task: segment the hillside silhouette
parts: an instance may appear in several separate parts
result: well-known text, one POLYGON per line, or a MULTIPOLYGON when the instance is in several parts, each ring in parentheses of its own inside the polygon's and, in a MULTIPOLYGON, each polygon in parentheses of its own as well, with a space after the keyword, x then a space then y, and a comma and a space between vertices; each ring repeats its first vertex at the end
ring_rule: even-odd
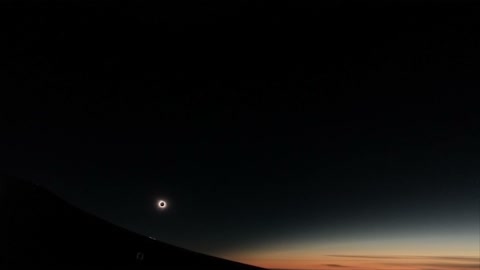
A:
POLYGON ((60 265, 133 265, 155 267, 166 269, 222 269, 254 270, 258 268, 190 251, 157 241, 116 226, 87 213, 69 204, 44 188, 6 176, 0 176, 0 203, 2 219, 0 223, 2 250, 0 260, 2 264, 60 265))

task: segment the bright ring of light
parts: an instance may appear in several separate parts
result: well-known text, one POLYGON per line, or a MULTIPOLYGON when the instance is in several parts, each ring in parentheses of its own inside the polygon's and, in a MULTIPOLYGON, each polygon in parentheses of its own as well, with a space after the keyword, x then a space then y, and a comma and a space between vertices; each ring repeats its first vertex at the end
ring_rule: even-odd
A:
POLYGON ((167 205, 166 201, 162 200, 161 199, 158 203, 158 207, 161 209, 165 209, 167 206, 167 205))

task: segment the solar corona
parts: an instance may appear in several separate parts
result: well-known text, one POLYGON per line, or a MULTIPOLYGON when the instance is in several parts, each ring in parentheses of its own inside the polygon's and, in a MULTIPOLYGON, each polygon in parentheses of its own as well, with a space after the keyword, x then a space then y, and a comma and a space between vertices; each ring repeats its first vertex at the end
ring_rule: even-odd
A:
POLYGON ((166 209, 167 207, 167 202, 163 200, 159 200, 157 206, 158 204, 158 208, 162 209, 166 209))

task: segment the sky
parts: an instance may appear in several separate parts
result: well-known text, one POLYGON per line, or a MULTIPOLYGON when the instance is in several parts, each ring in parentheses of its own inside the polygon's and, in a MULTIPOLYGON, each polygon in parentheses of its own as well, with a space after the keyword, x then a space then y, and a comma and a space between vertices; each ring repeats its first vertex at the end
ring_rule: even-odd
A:
POLYGON ((427 270, 479 269, 480 237, 478 164, 479 142, 478 107, 474 93, 479 88, 477 40, 473 9, 465 4, 435 6, 440 12, 425 15, 430 6, 337 3, 320 7, 240 4, 180 7, 172 5, 120 2, 113 12, 107 2, 87 7, 77 3, 60 7, 45 6, 42 12, 11 10, 10 18, 15 26, 8 31, 9 51, 1 101, 0 168, 3 172, 43 185, 76 206, 127 229, 172 244, 200 252, 273 269, 343 269, 427 270), (161 199, 168 201, 168 208, 160 212, 156 203, 161 199))

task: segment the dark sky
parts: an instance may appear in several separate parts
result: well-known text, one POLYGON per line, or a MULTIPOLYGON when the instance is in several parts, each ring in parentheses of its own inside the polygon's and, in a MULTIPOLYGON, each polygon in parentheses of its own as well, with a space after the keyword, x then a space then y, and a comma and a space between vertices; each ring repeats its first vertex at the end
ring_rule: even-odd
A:
POLYGON ((272 251, 282 245, 312 251, 312 245, 322 254, 380 254, 412 255, 418 254, 478 256, 479 134, 478 114, 479 64, 477 7, 464 4, 363 3, 333 2, 319 6, 251 2, 188 4, 162 4, 100 1, 68 4, 5 4, 10 27, 7 32, 9 49, 5 54, 1 101, 3 130, 0 134, 0 168, 7 173, 43 184, 74 204, 114 223, 169 243, 219 256, 231 256, 250 250, 272 251), (169 210, 159 212, 154 203, 161 198, 169 200, 169 210), (453 243, 451 249, 439 250, 439 241, 453 243), (407 244, 399 240, 406 237, 421 240, 407 244), (349 240, 356 243, 342 248, 335 245, 349 240), (376 246, 369 243, 373 238, 379 241, 376 246), (364 244, 365 252, 357 250, 364 244))

